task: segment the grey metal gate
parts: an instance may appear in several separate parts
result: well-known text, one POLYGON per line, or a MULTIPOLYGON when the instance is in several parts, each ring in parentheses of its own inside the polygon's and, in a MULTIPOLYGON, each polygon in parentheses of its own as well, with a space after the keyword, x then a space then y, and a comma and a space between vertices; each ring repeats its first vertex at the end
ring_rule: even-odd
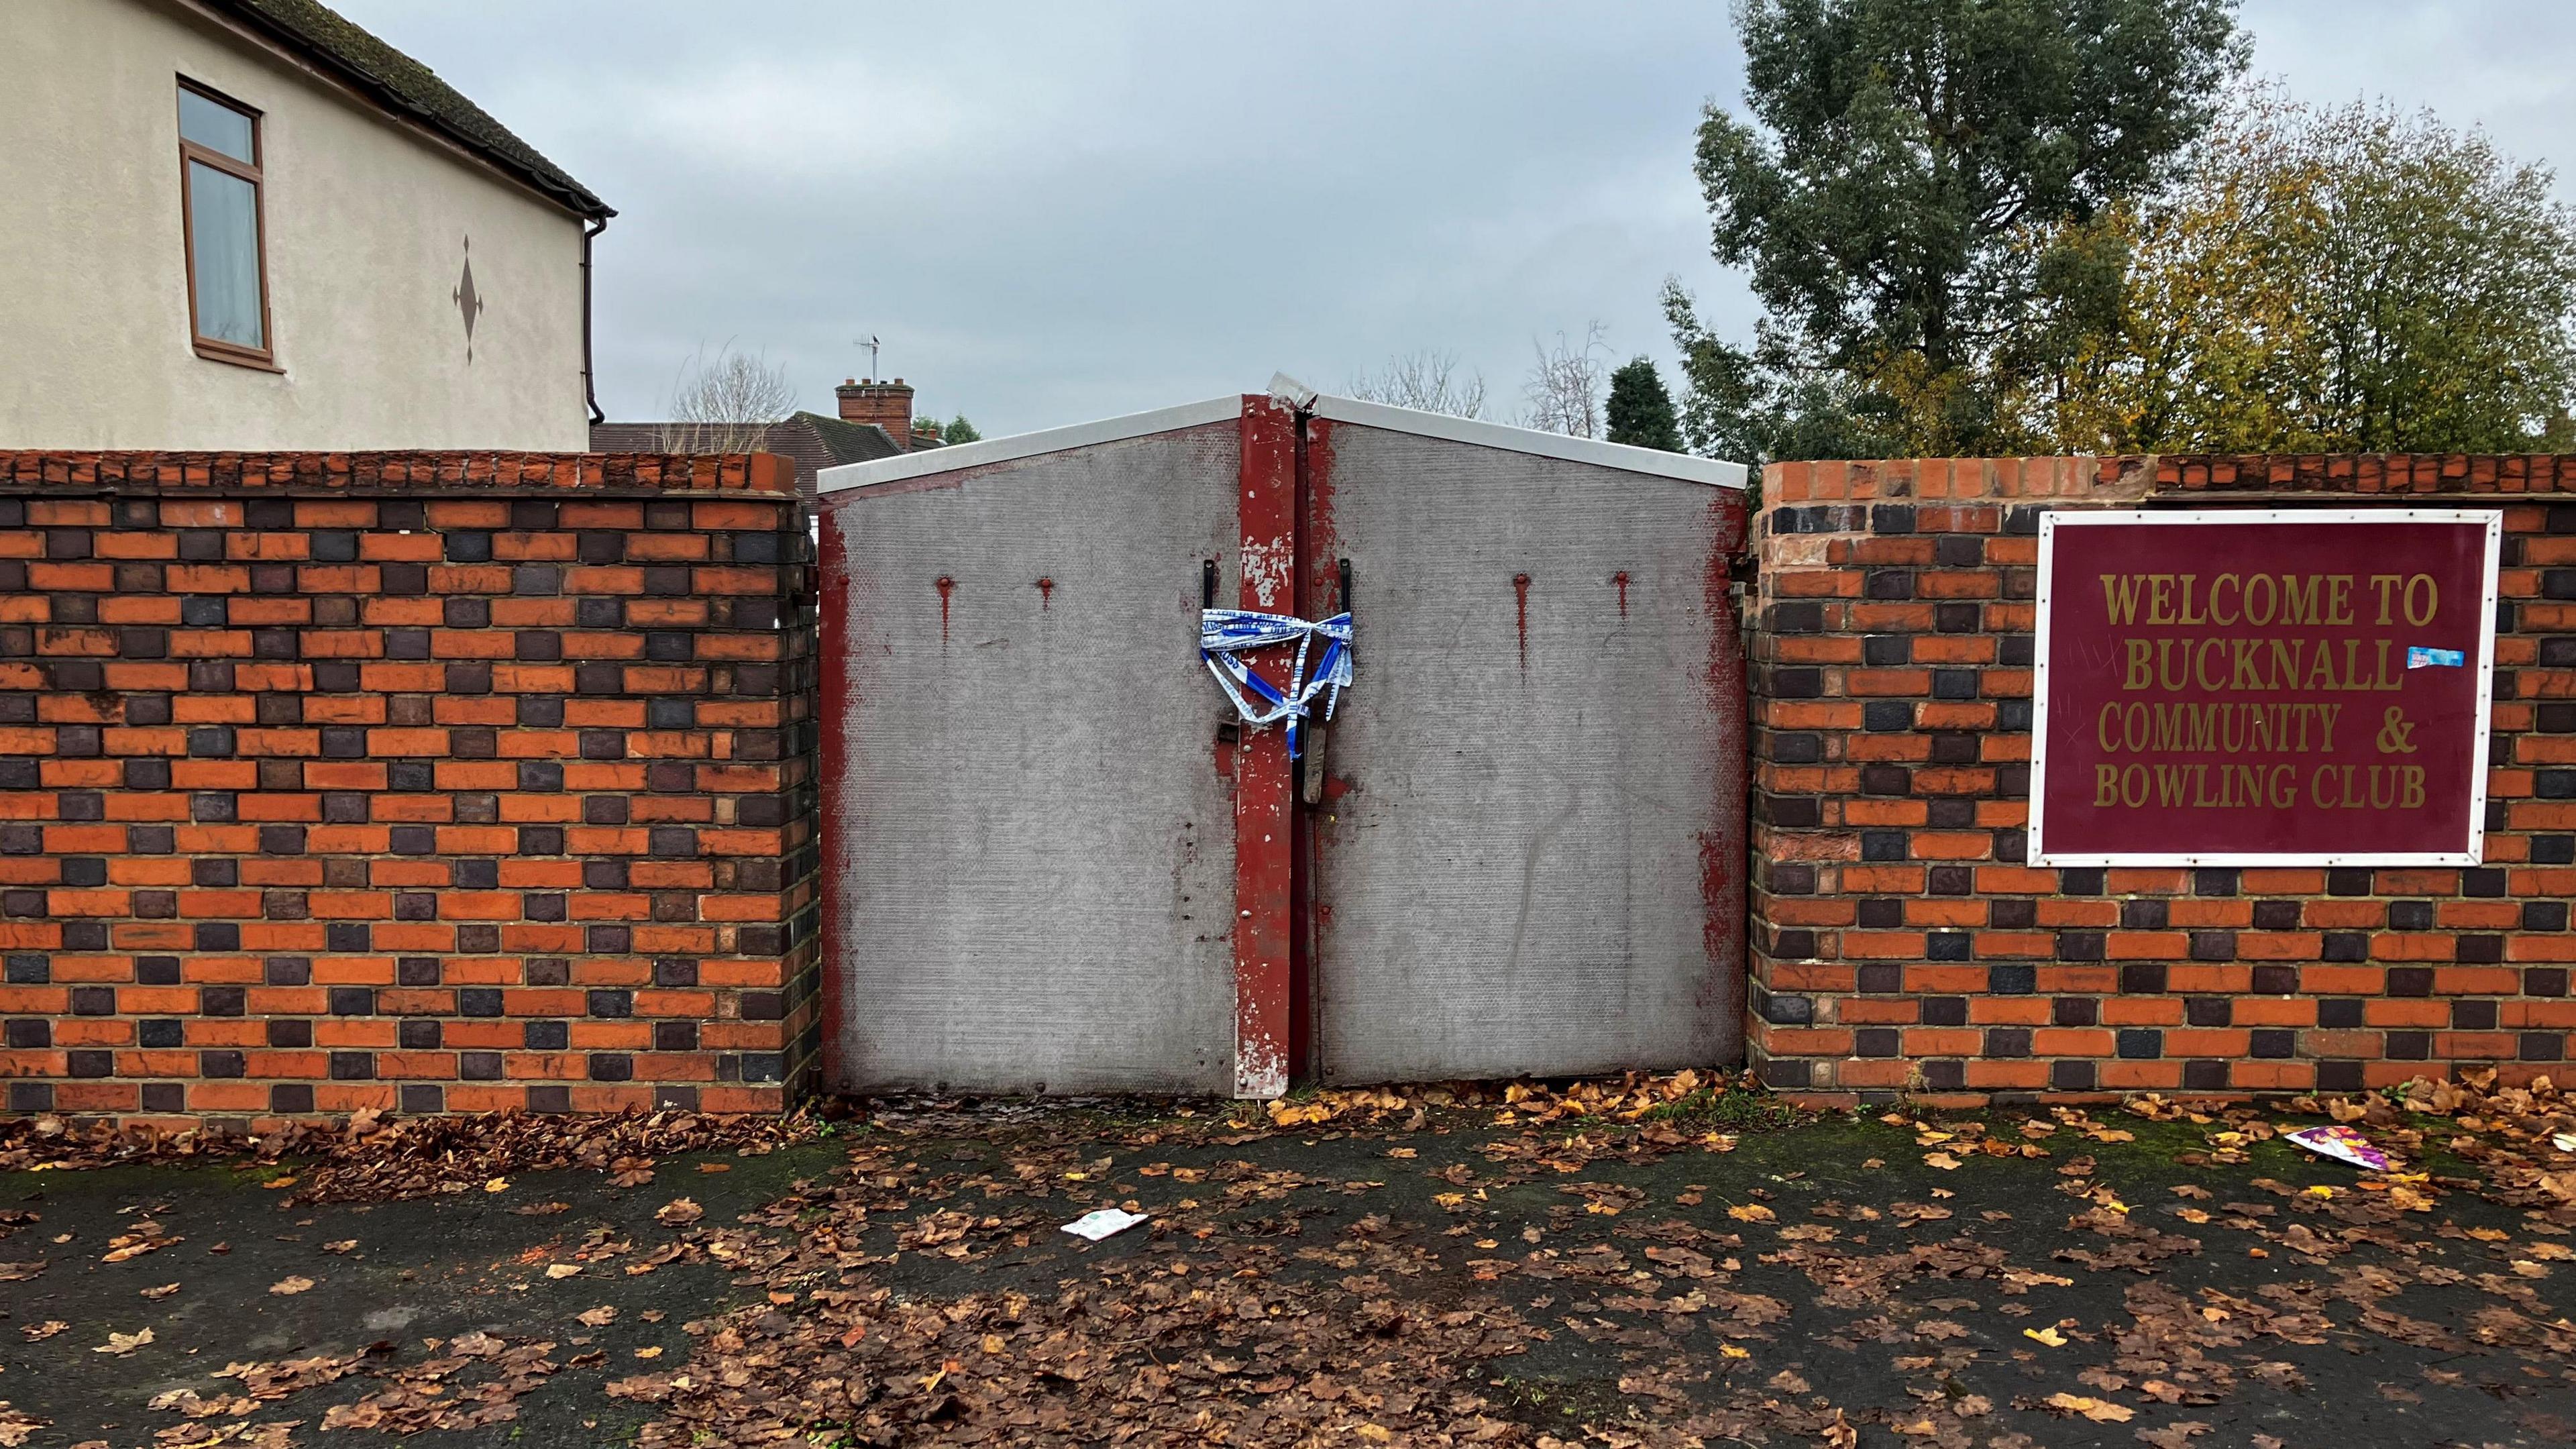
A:
POLYGON ((827 977, 830 1074, 841 1089, 1227 1091, 1231 1078, 1233 815, 1228 782, 1211 767, 1208 685, 1191 648, 1204 561, 1234 555, 1240 404, 1231 399, 1154 416, 1117 438, 1014 456, 993 447, 886 460, 858 487, 825 475, 822 512, 827 977))
POLYGON ((1566 1073, 1732 1061, 1742 1050, 1744 696, 1727 572, 1745 526, 1740 467, 1307 394, 1296 407, 1257 395, 826 471, 823 477, 827 1061, 842 1089, 1282 1091, 1293 1072, 1339 1082, 1566 1073), (1294 764, 1277 729, 1239 728, 1193 652, 1203 604, 1324 617, 1337 611, 1352 591, 1358 679, 1294 764))
POLYGON ((1326 747, 1331 798, 1314 825, 1316 1061, 1327 1081, 1411 1080, 1679 1067, 1740 1057, 1744 904, 1744 695, 1728 568, 1743 533, 1739 468, 1434 419, 1323 397, 1308 425, 1309 524, 1316 549, 1350 560, 1359 678, 1326 747))

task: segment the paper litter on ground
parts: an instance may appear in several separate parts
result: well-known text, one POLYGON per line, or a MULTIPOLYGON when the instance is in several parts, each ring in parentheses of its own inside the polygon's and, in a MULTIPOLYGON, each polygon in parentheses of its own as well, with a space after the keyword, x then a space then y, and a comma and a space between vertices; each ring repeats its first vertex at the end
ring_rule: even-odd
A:
POLYGON ((1146 1215, 1129 1213, 1115 1208, 1104 1208, 1090 1212, 1072 1222, 1062 1225, 1062 1231, 1096 1242, 1146 1221, 1146 1215))
POLYGON ((2342 1124, 2327 1124, 2284 1134, 2285 1140, 2319 1155, 2335 1159, 2366 1170, 2385 1171, 2390 1166, 2388 1157, 2359 1133, 2342 1124))

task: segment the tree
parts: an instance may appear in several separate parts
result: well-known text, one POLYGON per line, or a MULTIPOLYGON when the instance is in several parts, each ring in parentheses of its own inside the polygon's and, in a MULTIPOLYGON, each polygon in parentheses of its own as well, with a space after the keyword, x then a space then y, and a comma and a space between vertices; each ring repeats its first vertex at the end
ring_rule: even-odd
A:
POLYGON ((2505 157, 2484 134, 2449 130, 2428 114, 2407 115, 2385 103, 2303 108, 2269 87, 2242 91, 2171 196, 2112 209, 2076 232, 2129 257, 2118 325, 2079 347, 2053 387, 2033 400, 2034 423, 2072 451, 2520 451, 2552 446, 2550 427, 2576 389, 2576 216, 2552 198, 2552 172, 2505 157))
POLYGON ((1352 398, 1405 408, 1469 418, 1482 418, 1486 402, 1486 386, 1481 374, 1472 370, 1461 373, 1459 356, 1456 352, 1424 349, 1390 358, 1382 372, 1354 374, 1346 389, 1352 398))
POLYGON ((1527 427, 1583 438, 1600 438, 1606 428, 1603 397, 1607 380, 1605 327, 1596 320, 1588 325, 1585 342, 1577 347, 1560 331, 1552 345, 1533 339, 1535 361, 1523 388, 1528 407, 1522 421, 1527 427))
POLYGON ((980 441, 983 436, 961 412, 955 416, 941 429, 944 443, 951 445, 980 441))
POLYGON ((1681 451, 1681 436, 1672 400, 1652 361, 1640 355, 1611 373, 1606 413, 1607 425, 1606 437, 1609 442, 1676 452, 1681 451))
POLYGON ((2061 256, 2027 242, 2167 179, 2177 153, 2208 125, 2221 81, 2244 64, 2230 0, 1738 0, 1737 25, 1746 49, 1748 124, 1711 105, 1700 127, 1695 168, 1711 213, 1713 255, 1746 268, 1768 315, 1751 352, 1701 358, 1722 393, 1727 366, 1784 374, 1756 380, 1757 415, 1715 426, 1720 433, 1750 427, 1777 439, 1874 431, 1910 452, 1986 451, 2011 435, 2007 404, 2025 376, 2057 361, 2035 344, 2065 339, 2065 323, 2103 300, 2098 255, 2061 256))
POLYGON ((798 392, 784 365, 769 365, 763 356, 736 353, 729 342, 710 360, 701 349, 683 362, 675 381, 670 421, 659 428, 658 444, 664 451, 679 453, 736 453, 756 450, 764 443, 766 425, 785 419, 795 406, 798 392))

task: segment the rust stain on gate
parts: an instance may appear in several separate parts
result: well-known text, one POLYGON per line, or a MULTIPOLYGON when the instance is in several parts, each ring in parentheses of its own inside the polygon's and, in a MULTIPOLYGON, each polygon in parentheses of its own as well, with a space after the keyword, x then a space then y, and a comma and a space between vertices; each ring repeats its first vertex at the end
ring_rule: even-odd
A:
MULTIPOLYGON (((1234 771, 1237 880, 1237 907, 1233 930, 1236 988, 1235 1094, 1239 1097, 1273 1097, 1286 1092, 1290 1073, 1294 886, 1295 788, 1284 728, 1241 731, 1234 771)), ((1246 396, 1241 422, 1239 608, 1280 613, 1294 608, 1298 512, 1294 414, 1267 398, 1246 396)), ((1279 662, 1294 646, 1279 646, 1247 659, 1277 680, 1289 677, 1279 662)))

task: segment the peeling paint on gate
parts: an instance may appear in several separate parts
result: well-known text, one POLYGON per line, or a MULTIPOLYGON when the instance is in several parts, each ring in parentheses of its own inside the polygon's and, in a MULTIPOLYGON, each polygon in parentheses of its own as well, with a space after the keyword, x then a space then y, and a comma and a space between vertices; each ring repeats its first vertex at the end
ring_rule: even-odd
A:
MULTIPOLYGON (((1236 976, 1235 1095, 1240 1098, 1274 1098, 1288 1090, 1294 893, 1295 785, 1283 728, 1241 731, 1234 758, 1237 894, 1233 936, 1236 976)), ((1241 463, 1237 493, 1241 608, 1283 612, 1293 607, 1297 515, 1294 412, 1266 397, 1246 396, 1241 421, 1241 463)), ((1266 654, 1274 678, 1288 678, 1285 646, 1255 652, 1246 661, 1259 668, 1266 654)))
POLYGON ((935 583, 940 599, 941 642, 944 650, 949 642, 952 598, 956 583, 949 575, 942 575, 936 579, 935 583))

